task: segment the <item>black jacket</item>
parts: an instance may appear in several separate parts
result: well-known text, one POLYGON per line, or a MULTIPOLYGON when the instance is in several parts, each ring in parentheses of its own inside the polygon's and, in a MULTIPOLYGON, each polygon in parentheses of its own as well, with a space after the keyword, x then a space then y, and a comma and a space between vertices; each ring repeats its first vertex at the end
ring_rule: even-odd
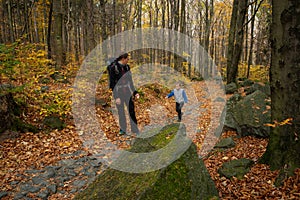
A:
POLYGON ((113 91, 114 98, 119 98, 126 95, 130 95, 130 97, 133 93, 135 95, 137 92, 133 84, 132 76, 129 65, 123 65, 117 62, 115 62, 109 66, 109 69, 110 87, 113 91))

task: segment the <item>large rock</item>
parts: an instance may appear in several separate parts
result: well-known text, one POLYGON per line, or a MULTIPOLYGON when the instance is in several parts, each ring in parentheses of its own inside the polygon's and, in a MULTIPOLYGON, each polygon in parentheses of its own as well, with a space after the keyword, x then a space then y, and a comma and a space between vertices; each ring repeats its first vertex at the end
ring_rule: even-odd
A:
POLYGON ((232 137, 227 137, 229 138, 225 138, 219 141, 214 147, 214 148, 218 148, 223 149, 235 147, 236 144, 235 143, 232 137))
POLYGON ((237 132, 241 136, 245 136, 249 135, 261 137, 268 137, 270 132, 270 127, 264 125, 271 122, 271 110, 268 104, 268 96, 259 90, 247 96, 236 104, 229 114, 232 115, 233 119, 235 123, 237 132))
POLYGON ((226 115, 224 124, 226 128, 227 127, 233 129, 237 129, 238 124, 236 122, 233 117, 233 111, 232 111, 238 102, 243 98, 239 93, 235 93, 227 100, 226 105, 226 115))
POLYGON ((244 175, 248 173, 254 163, 254 161, 245 158, 241 158, 243 159, 234 160, 227 162, 225 162, 218 170, 218 174, 219 172, 220 176, 223 176, 227 178, 238 177, 236 178, 241 179, 245 176, 244 175))
POLYGON ((252 85, 253 84, 255 83, 251 80, 247 79, 246 79, 244 80, 240 83, 241 87, 247 87, 252 85))
POLYGON ((259 90, 264 93, 268 96, 272 95, 271 94, 270 84, 269 86, 269 84, 259 83, 255 83, 252 85, 247 90, 246 88, 246 92, 248 95, 255 92, 255 91, 259 90))
POLYGON ((61 130, 66 126, 64 122, 57 116, 52 115, 50 116, 45 117, 44 121, 43 122, 44 125, 51 128, 52 129, 56 129, 61 130))
POLYGON ((229 83, 231 84, 227 84, 225 87, 225 90, 226 94, 231 94, 235 93, 238 89, 238 87, 236 83, 229 83))
MULTIPOLYGON (((219 199, 217 190, 202 160, 199 160, 195 145, 192 143, 184 153, 176 160, 169 165, 157 170, 144 173, 134 173, 135 169, 131 172, 125 172, 109 168, 102 173, 98 178, 83 191, 76 196, 74 200, 91 200, 104 199, 108 200, 123 199, 125 200, 130 199, 159 199, 163 200, 168 199, 219 199)), ((178 139, 188 140, 185 136, 185 128, 179 129, 179 124, 173 124, 163 128, 157 135, 149 138, 137 139, 129 151, 140 154, 144 152, 155 152, 171 144, 174 140, 178 139)), ((115 167, 121 164, 125 167, 135 159, 137 155, 127 156, 125 154, 116 161, 115 167)), ((171 152, 164 151, 156 159, 164 159, 164 156, 178 157, 171 152)), ((152 166, 147 161, 142 159, 144 166, 152 166)), ((175 150, 181 146, 175 146, 175 150)))

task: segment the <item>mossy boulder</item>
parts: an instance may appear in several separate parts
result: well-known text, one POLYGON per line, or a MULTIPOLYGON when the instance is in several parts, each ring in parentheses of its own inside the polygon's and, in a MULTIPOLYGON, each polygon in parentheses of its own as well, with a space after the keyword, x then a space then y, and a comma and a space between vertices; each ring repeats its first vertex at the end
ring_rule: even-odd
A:
POLYGON ((243 98, 239 93, 235 93, 227 100, 226 105, 226 111, 225 124, 224 122, 225 127, 232 129, 237 129, 238 124, 237 123, 234 119, 233 114, 233 110, 237 103, 243 98))
POLYGON ((52 129, 56 129, 61 130, 67 125, 64 123, 65 122, 61 120, 59 116, 52 115, 50 116, 45 117, 44 121, 43 122, 44 125, 52 129))
POLYGON ((250 87, 247 89, 246 90, 247 95, 251 94, 258 90, 259 90, 264 93, 268 96, 272 95, 271 94, 271 91, 270 86, 271 85, 262 83, 258 82, 260 83, 255 83, 250 87))
POLYGON ((235 147, 236 144, 235 143, 232 137, 228 137, 226 138, 225 138, 221 140, 216 144, 214 148, 218 148, 223 149, 235 147))
POLYGON ((225 87, 225 90, 226 94, 232 94, 236 92, 237 92, 238 88, 237 84, 235 83, 229 83, 231 84, 227 84, 225 87))
POLYGON ((243 87, 247 87, 253 85, 254 83, 252 80, 246 79, 244 80, 239 84, 243 87))
MULTIPOLYGON (((139 200, 152 199, 162 200, 169 199, 219 199, 217 190, 202 160, 198 157, 195 145, 190 142, 186 150, 180 154, 172 155, 170 157, 179 157, 168 165, 156 170, 143 173, 125 172, 111 167, 107 169, 92 183, 83 191, 74 198, 76 200, 96 200, 100 199, 113 200, 141 199, 139 200)), ((137 138, 129 152, 141 154, 152 152, 156 152, 168 146, 172 146, 174 140, 182 141, 187 141, 185 134, 185 129, 182 124, 172 124, 163 128, 154 136, 146 138, 137 138)), ((117 162, 116 166, 120 163, 126 164, 136 159, 134 155, 125 157, 121 155, 117 162)), ((143 164, 147 165, 148 163, 145 157, 143 164)), ((164 159, 160 155, 156 159, 164 159)))
POLYGON ((237 130, 238 135, 243 137, 246 136, 250 136, 261 137, 265 138, 269 137, 270 127, 264 125, 271 122, 271 118, 270 99, 266 94, 259 90, 258 90, 253 93, 245 97, 241 97, 241 96, 237 94, 232 96, 227 102, 226 106, 227 110, 226 114, 225 127, 237 130))
POLYGON ((251 135, 249 136, 264 137, 269 137, 270 127, 264 125, 271 122, 271 111, 268 105, 268 96, 261 91, 257 90, 256 92, 247 96, 242 100, 238 102, 232 110, 232 115, 237 125, 237 131, 240 136, 246 136, 251 135))
POLYGON ((219 172, 220 176, 223 176, 227 178, 238 177, 236 178, 241 179, 243 178, 245 174, 247 174, 253 165, 254 163, 255 162, 249 159, 243 158, 242 159, 232 160, 233 161, 225 162, 218 170, 218 174, 219 172))

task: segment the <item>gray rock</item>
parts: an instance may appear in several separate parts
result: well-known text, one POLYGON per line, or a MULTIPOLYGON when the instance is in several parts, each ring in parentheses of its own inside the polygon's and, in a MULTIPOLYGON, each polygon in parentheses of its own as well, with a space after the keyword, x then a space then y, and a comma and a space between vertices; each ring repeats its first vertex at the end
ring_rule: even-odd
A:
POLYGON ((77 180, 73 182, 73 186, 77 188, 81 188, 85 186, 87 182, 86 180, 77 180))
POLYGON ((40 191, 41 187, 32 185, 33 184, 25 183, 23 184, 22 184, 19 186, 21 193, 25 193, 23 194, 27 193, 26 194, 30 192, 31 193, 35 193, 39 191, 40 191))
POLYGON ((236 124, 237 133, 241 136, 245 136, 249 135, 261 137, 269 137, 270 127, 265 126, 266 123, 270 123, 271 119, 271 110, 267 108, 266 100, 269 98, 265 94, 260 91, 257 91, 252 94, 247 96, 242 100, 238 102, 232 110, 232 116, 236 124))
POLYGON ((231 83, 225 86, 225 90, 226 94, 232 94, 237 91, 237 84, 235 83, 231 83))
POLYGON ((29 174, 36 174, 45 172, 45 170, 37 170, 33 169, 35 170, 26 170, 25 172, 29 174))
POLYGON ((247 95, 251 94, 258 90, 259 90, 264 93, 268 96, 272 95, 271 94, 271 92, 270 85, 268 84, 258 83, 254 83, 250 88, 246 90, 247 95))
POLYGON ((32 180, 33 184, 38 185, 44 185, 45 183, 46 182, 44 177, 40 176, 36 176, 32 178, 32 180))
POLYGON ((244 87, 250 86, 255 83, 251 80, 247 79, 245 79, 240 85, 244 87))
POLYGON ((219 172, 220 176, 224 176, 227 178, 237 177, 238 179, 242 179, 246 173, 248 173, 251 167, 254 163, 254 161, 245 158, 241 158, 243 159, 234 160, 224 163, 218 170, 218 174, 219 172))
POLYGON ((17 200, 24 199, 27 194, 28 193, 18 192, 20 193, 16 193, 14 196, 14 200, 17 200))
POLYGON ((45 167, 46 171, 47 169, 51 169, 55 170, 55 171, 60 169, 62 167, 60 166, 49 166, 45 167))
POLYGON ((41 189, 41 187, 37 186, 33 186, 27 191, 31 193, 36 193, 40 191, 41 189))
POLYGON ((21 192, 28 192, 31 188, 32 186, 33 188, 33 185, 28 183, 22 183, 22 185, 21 183, 19 187, 21 192))
POLYGON ((57 192, 57 186, 54 184, 50 184, 52 185, 49 185, 46 187, 49 192, 53 194, 57 192))
POLYGON ((3 196, 4 197, 8 195, 8 192, 4 191, 1 191, 0 194, 0 200, 3 196))
POLYGON ((47 200, 50 194, 47 190, 44 190, 40 191, 37 195, 37 197, 41 198, 43 200, 47 200))
POLYGON ((83 158, 79 158, 76 162, 76 163, 80 163, 81 164, 88 161, 88 157, 81 157, 83 158))
POLYGON ((104 160, 97 158, 95 160, 91 160, 90 163, 91 166, 96 167, 96 168, 101 166, 102 165, 102 161, 104 160))
POLYGON ((66 126, 65 124, 59 117, 55 116, 49 116, 45 117, 45 118, 43 122, 44 125, 51 128, 52 129, 56 129, 61 130, 66 126))
POLYGON ((225 126, 232 129, 237 129, 238 124, 236 122, 234 119, 233 114, 233 109, 239 101, 243 99, 243 98, 240 94, 236 93, 230 97, 226 103, 226 115, 224 125, 225 126))
POLYGON ((65 171, 66 175, 71 176, 73 177, 77 175, 77 174, 74 170, 74 169, 67 168, 65 171))
POLYGON ((48 86, 41 86, 40 90, 41 92, 45 92, 49 90, 51 88, 48 86))
POLYGON ((69 181, 71 178, 68 176, 61 176, 57 178, 58 182, 62 184, 66 181, 69 181))
POLYGON ((52 129, 56 129, 61 130, 65 127, 65 123, 57 116, 48 116, 43 120, 43 124, 46 126, 51 128, 52 129))
POLYGON ((13 181, 9 183, 11 184, 10 185, 14 186, 18 184, 20 182, 18 181, 13 181))
POLYGON ((58 162, 58 165, 63 166, 71 166, 75 164, 76 160, 72 159, 68 159, 66 160, 62 160, 58 162))
POLYGON ((42 175, 43 177, 49 179, 50 178, 54 178, 56 174, 55 169, 51 168, 47 169, 42 175))
POLYGON ((72 194, 76 193, 78 190, 79 189, 74 188, 69 192, 72 194))
MULTIPOLYGON (((91 199, 218 199, 218 192, 215 187, 214 183, 211 179, 203 161, 199 159, 196 149, 196 146, 192 143, 182 156, 173 155, 178 158, 178 159, 171 164, 161 169, 147 173, 135 173, 125 172, 111 168, 107 169, 91 184, 74 198, 74 200, 91 199)), ((179 127, 179 124, 173 124, 165 127, 157 134, 151 137, 137 139, 129 151, 137 153, 155 151, 160 148, 162 144, 165 144, 165 138, 171 134, 177 134, 178 137, 184 137, 185 133, 184 126, 179 127)), ((131 162, 133 157, 129 156, 121 156, 115 162, 122 165, 131 162)), ((148 165, 149 167, 149 162, 142 162, 148 165)), ((129 169, 133 169, 131 165, 129 169)))
POLYGON ((232 137, 227 137, 229 138, 225 138, 221 140, 219 140, 221 141, 217 143, 214 148, 230 148, 235 147, 236 144, 235 143, 232 137))
POLYGON ((86 176, 91 177, 97 176, 96 175, 96 173, 93 167, 85 167, 82 171, 81 173, 86 176))

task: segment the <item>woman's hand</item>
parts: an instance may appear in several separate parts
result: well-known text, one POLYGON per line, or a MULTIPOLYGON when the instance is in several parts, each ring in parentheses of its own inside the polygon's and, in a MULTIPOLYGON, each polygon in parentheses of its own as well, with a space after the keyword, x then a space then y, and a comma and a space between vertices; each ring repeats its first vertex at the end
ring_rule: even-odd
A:
POLYGON ((136 100, 137 98, 138 100, 140 96, 137 92, 135 95, 136 100))
POLYGON ((121 104, 121 100, 122 99, 118 98, 115 100, 117 105, 120 105, 121 104))

